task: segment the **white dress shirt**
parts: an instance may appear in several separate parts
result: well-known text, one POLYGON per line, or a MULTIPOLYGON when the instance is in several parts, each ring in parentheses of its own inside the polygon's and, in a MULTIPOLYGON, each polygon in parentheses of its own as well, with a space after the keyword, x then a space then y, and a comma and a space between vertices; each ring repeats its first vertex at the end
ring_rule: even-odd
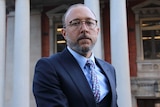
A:
POLYGON ((109 91, 108 82, 108 81, 105 76, 102 72, 100 68, 96 65, 94 56, 93 52, 90 58, 87 58, 81 55, 74 51, 69 47, 67 47, 70 52, 74 57, 77 61, 81 68, 91 88, 91 83, 88 76, 89 76, 88 72, 89 73, 85 68, 85 65, 88 59, 92 60, 93 61, 95 65, 95 69, 99 83, 100 87, 100 101, 107 95, 109 91))

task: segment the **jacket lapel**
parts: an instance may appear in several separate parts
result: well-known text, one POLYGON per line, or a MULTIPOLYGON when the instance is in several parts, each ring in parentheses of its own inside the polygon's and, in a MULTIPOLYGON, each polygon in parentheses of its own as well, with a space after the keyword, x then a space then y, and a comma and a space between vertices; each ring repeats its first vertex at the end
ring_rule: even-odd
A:
POLYGON ((67 49, 61 54, 61 56, 63 60, 61 61, 66 70, 75 84, 75 85, 79 91, 82 95, 84 99, 86 102, 86 104, 91 106, 92 103, 94 105, 91 107, 94 107, 95 103, 94 101, 94 97, 92 93, 91 89, 85 76, 79 65, 75 59, 70 53, 67 49))
POLYGON ((98 59, 96 59, 96 61, 97 63, 104 72, 109 82, 111 89, 112 92, 115 88, 114 86, 116 86, 112 84, 115 84, 115 80, 112 78, 116 78, 114 77, 113 76, 113 72, 114 72, 110 67, 106 65, 106 63, 98 59))

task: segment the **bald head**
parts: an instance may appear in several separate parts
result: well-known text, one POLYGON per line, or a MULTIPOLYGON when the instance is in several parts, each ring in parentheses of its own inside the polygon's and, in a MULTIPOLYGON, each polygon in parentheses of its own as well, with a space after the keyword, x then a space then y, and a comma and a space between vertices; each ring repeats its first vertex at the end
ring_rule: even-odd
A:
MULTIPOLYGON (((82 15, 80 13, 80 11, 85 11, 85 13, 90 15, 90 17, 93 17, 91 18, 96 19, 96 16, 93 11, 86 6, 87 5, 81 4, 75 4, 71 6, 70 6, 67 10, 62 19, 63 26, 67 25, 66 24, 66 20, 67 22, 68 18, 73 19, 70 17, 71 13, 72 15, 74 11, 78 10, 79 10, 79 12, 77 11, 76 14, 79 15, 77 14, 82 15), (79 13, 77 13, 77 12, 78 12, 79 13)), ((74 12, 74 14, 75 14, 75 13, 74 12)), ((74 17, 73 16, 73 18, 74 18, 74 17)))

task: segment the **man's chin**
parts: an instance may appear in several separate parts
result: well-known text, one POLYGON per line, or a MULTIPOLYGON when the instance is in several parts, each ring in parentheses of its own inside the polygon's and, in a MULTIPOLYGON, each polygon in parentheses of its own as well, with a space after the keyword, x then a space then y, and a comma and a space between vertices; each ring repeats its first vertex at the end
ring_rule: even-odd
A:
POLYGON ((88 46, 83 46, 81 49, 82 52, 84 53, 88 53, 90 51, 90 47, 88 46))

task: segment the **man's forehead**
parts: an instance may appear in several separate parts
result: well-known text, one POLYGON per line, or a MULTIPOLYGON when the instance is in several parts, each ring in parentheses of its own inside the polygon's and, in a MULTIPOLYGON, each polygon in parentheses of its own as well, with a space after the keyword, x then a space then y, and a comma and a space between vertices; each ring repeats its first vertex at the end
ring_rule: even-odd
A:
POLYGON ((66 14, 66 21, 67 19, 72 17, 73 19, 76 18, 82 18, 80 17, 85 18, 90 18, 95 19, 95 15, 94 14, 89 8, 83 5, 79 5, 81 6, 76 6, 69 9, 66 14))

